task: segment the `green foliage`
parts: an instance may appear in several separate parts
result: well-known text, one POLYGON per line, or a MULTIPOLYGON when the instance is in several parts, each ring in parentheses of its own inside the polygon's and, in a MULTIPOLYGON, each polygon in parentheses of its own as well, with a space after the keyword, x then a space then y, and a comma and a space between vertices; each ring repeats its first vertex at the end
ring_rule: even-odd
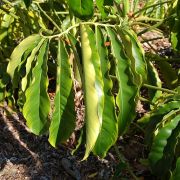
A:
POLYGON ((171 18, 168 23, 170 24, 171 36, 171 40, 172 46, 174 50, 179 51, 180 49, 180 41, 179 43, 180 35, 179 29, 180 25, 180 7, 179 9, 180 5, 179 6, 180 2, 179 0, 176 0, 173 5, 173 9, 170 11, 170 15, 175 17, 173 18, 171 18))
MULTIPOLYGON (((108 31, 108 35, 110 36, 111 42, 112 53, 115 59, 115 65, 116 63, 115 72, 118 82, 119 90, 117 95, 116 97, 116 101, 119 112, 118 116, 118 120, 119 134, 122 135, 130 123, 131 119, 134 118, 135 113, 136 101, 136 94, 138 97, 138 87, 135 86, 130 78, 131 76, 130 66, 130 61, 126 56, 123 48, 121 43, 118 39, 115 31, 114 31, 109 28, 108 31)), ((127 50, 131 51, 131 47, 127 49, 127 50)))
MULTIPOLYGON (((76 36, 81 38, 77 41, 73 35, 64 32, 56 35, 43 35, 41 32, 40 35, 34 34, 24 39, 14 50, 11 56, 7 71, 13 81, 13 88, 18 88, 22 92, 23 114, 27 122, 28 127, 36 134, 46 133, 49 128, 49 141, 53 146, 57 146, 59 142, 64 142, 68 139, 75 127, 73 84, 73 77, 72 73, 75 68, 70 68, 77 65, 81 80, 84 93, 84 99, 86 108, 85 115, 86 143, 86 150, 84 158, 85 160, 92 150, 95 154, 104 157, 111 146, 116 142, 118 135, 122 135, 127 129, 135 116, 135 110, 137 101, 139 96, 139 92, 143 82, 146 78, 146 63, 144 59, 144 53, 137 40, 136 34, 129 30, 124 30, 119 26, 108 25, 104 28, 102 24, 91 23, 88 25, 82 23, 75 26, 79 27, 80 31, 76 30, 76 36), (54 102, 54 108, 52 114, 52 119, 49 120, 50 104, 48 94, 47 57, 49 60, 49 54, 57 59, 55 65, 58 72, 52 75, 56 77, 56 94, 54 102), (107 37, 111 43, 111 49, 107 49, 105 45, 107 37), (70 63, 71 51, 75 56, 76 63, 70 63), (125 47, 121 41, 123 39, 128 39, 129 46, 125 47), (57 43, 56 37, 60 38, 58 48, 55 44, 57 43), (70 42, 69 47, 65 45, 68 37, 70 42), (81 48, 82 55, 77 48, 77 46, 81 48), (121 39, 117 38, 115 34, 119 34, 121 39), (116 99, 113 91, 117 92, 116 99), (116 80, 110 79, 114 76, 116 80), (112 52, 112 59, 109 58, 112 52), (50 50, 53 45, 53 51, 50 50), (131 53, 126 55, 127 51, 131 53), (124 34, 120 33, 122 30, 124 34)), ((54 27, 58 26, 55 22, 54 27)))
MULTIPOLYGON (((78 145, 85 145, 85 154, 83 159, 87 158, 91 152, 103 158, 119 137, 125 134, 136 115, 136 106, 139 99, 142 86, 147 82, 155 88, 148 90, 152 104, 151 109, 140 121, 146 129, 146 140, 150 147, 149 162, 153 173, 161 176, 160 172, 166 175, 169 170, 173 171, 174 163, 178 158, 177 149, 179 141, 180 102, 178 88, 180 80, 178 75, 169 62, 157 61, 166 85, 170 89, 162 89, 162 84, 154 64, 150 62, 150 58, 144 55, 144 51, 135 31, 137 24, 142 25, 142 31, 137 34, 141 35, 151 29, 146 27, 148 22, 152 25, 151 30, 160 26, 165 22, 166 9, 170 15, 169 22, 179 22, 179 1, 173 1, 172 5, 169 1, 153 0, 144 2, 143 7, 139 8, 140 1, 136 0, 132 1, 118 0, 114 1, 100 0, 76 0, 31 1, 23 0, 4 3, 0 9, 0 45, 3 45, 0 49, 0 101, 7 97, 7 86, 11 97, 19 107, 27 121, 27 125, 35 135, 49 134, 49 143, 56 148, 59 143, 64 143, 71 135, 75 127, 74 81, 78 80, 83 89, 85 106, 85 119, 78 145), (50 75, 55 79, 56 83, 54 100, 50 102, 48 91, 50 75), (18 91, 18 97, 13 96, 14 91, 18 91), (169 92, 169 94, 162 94, 162 90, 169 92)), ((179 44, 179 24, 175 23, 171 31, 171 39, 174 49, 178 51, 179 44)), ((179 159, 171 178, 178 177, 179 159)))
POLYGON ((70 65, 70 60, 66 51, 65 45, 64 45, 63 41, 59 40, 58 43, 58 55, 57 59, 56 86, 56 94, 54 102, 54 111, 53 116, 51 121, 49 139, 50 144, 55 147, 59 142, 63 142, 67 140, 73 131, 75 127, 75 118, 74 99, 73 88, 72 75, 72 71, 70 65))
POLYGON ((160 177, 165 175, 169 176, 169 170, 173 170, 173 163, 178 155, 176 152, 176 148, 178 148, 180 131, 179 133, 180 123, 180 102, 179 95, 172 95, 162 100, 164 101, 160 100, 160 102, 158 106, 138 121, 141 123, 147 123, 146 136, 145 140, 149 144, 150 148, 149 158, 149 162, 153 173, 160 177))
POLYGON ((175 170, 174 170, 172 175, 171 180, 175 180, 180 178, 180 158, 178 158, 177 161, 175 170))
POLYGON ((100 28, 97 27, 95 32, 96 38, 96 44, 98 52, 100 59, 100 66, 102 71, 102 75, 104 95, 104 99, 102 119, 103 119, 101 129, 101 131, 98 136, 95 146, 93 150, 94 153, 99 155, 102 157, 104 157, 111 146, 115 143, 118 136, 118 127, 115 109, 115 101, 112 92, 113 83, 110 77, 110 62, 109 62, 107 49, 105 46, 105 41, 103 37, 103 34, 100 28))
POLYGON ((80 18, 83 19, 88 19, 92 17, 94 8, 93 7, 93 0, 75 0, 77 1, 72 0, 68 0, 68 4, 69 4, 70 11, 72 11, 75 16, 80 18))

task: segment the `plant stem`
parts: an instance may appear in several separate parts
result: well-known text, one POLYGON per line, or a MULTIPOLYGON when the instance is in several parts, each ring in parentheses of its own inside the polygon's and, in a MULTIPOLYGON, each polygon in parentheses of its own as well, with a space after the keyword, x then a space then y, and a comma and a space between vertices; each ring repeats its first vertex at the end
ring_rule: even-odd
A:
POLYGON ((139 100, 145 102, 146 102, 154 106, 155 104, 149 100, 143 97, 139 97, 139 100))
POLYGON ((143 30, 137 34, 139 36, 147 32, 147 31, 151 31, 151 30, 155 29, 160 26, 165 22, 163 21, 161 21, 159 22, 154 25, 147 28, 143 30))
POLYGON ((135 21, 139 22, 140 21, 152 21, 159 22, 163 20, 163 19, 154 18, 150 18, 145 16, 141 16, 137 18, 135 18, 135 21))
POLYGON ((164 88, 162 88, 150 85, 146 84, 143 84, 143 86, 149 88, 149 89, 153 89, 162 91, 173 94, 177 94, 177 92, 175 92, 175 91, 164 88))
POLYGON ((115 143, 114 148, 116 153, 118 157, 119 161, 125 163, 127 167, 127 169, 129 173, 135 180, 139 180, 133 172, 130 166, 129 165, 129 164, 126 160, 125 158, 120 152, 117 145, 115 143))
POLYGON ((176 57, 178 58, 169 58, 161 57, 156 54, 149 53, 145 53, 145 55, 148 59, 150 61, 163 61, 176 62, 176 61, 180 62, 180 58, 176 57))
MULTIPOLYGON (((146 42, 152 50, 156 53, 157 53, 157 50, 148 42, 150 41, 146 41, 146 42)), ((140 37, 144 40, 145 40, 143 36, 141 35, 140 37)))
POLYGON ((151 41, 162 39, 163 39, 162 35, 161 37, 157 37, 150 39, 145 39, 145 38, 141 36, 143 40, 142 42, 141 40, 141 43, 145 43, 151 41))
POLYGON ((70 33, 68 32, 72 30, 72 29, 80 26, 80 24, 85 25, 94 25, 95 27, 95 25, 99 26, 108 27, 115 27, 115 25, 108 24, 104 24, 92 22, 80 22, 82 23, 75 24, 67 29, 68 30, 63 31, 62 33, 50 36, 46 36, 42 35, 42 31, 41 34, 42 36, 46 38, 52 39, 53 38, 59 38, 64 35, 68 33, 70 33))
POLYGON ((61 32, 61 29, 51 17, 43 10, 39 4, 40 3, 36 3, 41 12, 46 16, 49 21, 51 21, 51 22, 58 30, 59 31, 61 32))
POLYGON ((156 7, 156 6, 168 3, 171 3, 171 1, 164 1, 166 2, 157 3, 143 8, 135 12, 133 15, 134 17, 137 13, 138 14, 150 8, 156 7))

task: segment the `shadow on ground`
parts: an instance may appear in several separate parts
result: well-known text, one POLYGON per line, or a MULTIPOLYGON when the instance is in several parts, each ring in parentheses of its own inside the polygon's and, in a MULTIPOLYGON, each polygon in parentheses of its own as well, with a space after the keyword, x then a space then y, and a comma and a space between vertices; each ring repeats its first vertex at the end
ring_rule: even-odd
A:
POLYGON ((0 112, 0 179, 3 180, 15 180, 13 179, 20 180, 29 179, 38 180, 54 180, 69 179, 67 180, 76 179, 110 179, 113 171, 113 168, 116 162, 111 159, 111 162, 107 160, 98 160, 96 157, 92 156, 87 160, 89 161, 80 162, 78 158, 80 156, 82 156, 82 153, 78 155, 78 157, 72 156, 71 157, 69 149, 62 146, 62 147, 58 149, 53 149, 48 142, 48 138, 45 136, 38 137, 29 132, 26 127, 23 118, 20 114, 12 113, 10 114, 7 109, 1 107, 0 112))

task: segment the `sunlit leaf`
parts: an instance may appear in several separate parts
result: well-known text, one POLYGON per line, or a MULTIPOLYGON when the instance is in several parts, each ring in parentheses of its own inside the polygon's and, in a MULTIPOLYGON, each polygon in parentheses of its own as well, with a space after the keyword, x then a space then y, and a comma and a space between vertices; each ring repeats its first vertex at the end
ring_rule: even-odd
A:
POLYGON ((46 131, 49 123, 48 120, 48 116, 50 109, 50 102, 49 97, 47 91, 48 83, 47 70, 47 66, 48 46, 48 40, 45 40, 45 41, 39 51, 39 53, 37 57, 37 61, 35 66, 32 71, 32 81, 25 94, 26 96, 26 101, 23 108, 23 114, 27 122, 28 127, 30 128, 33 133, 37 135, 41 134, 46 131))
POLYGON ((86 138, 86 150, 84 158, 85 159, 87 158, 90 152, 93 148, 95 144, 99 134, 102 124, 103 102, 103 95, 104 97, 102 82, 102 75, 100 69, 100 58, 98 54, 98 52, 95 45, 95 36, 93 32, 88 26, 82 25, 81 25, 80 29, 81 33, 82 53, 83 68, 84 76, 84 84, 85 104, 86 108, 85 110, 86 138))
POLYGON ((115 112, 115 104, 113 96, 111 91, 113 85, 109 75, 110 65, 108 58, 107 50, 105 46, 105 42, 101 30, 98 28, 96 28, 96 46, 98 50, 99 55, 101 64, 100 65, 102 73, 102 77, 104 93, 104 106, 102 120, 102 125, 101 130, 94 148, 93 151, 96 154, 102 157, 104 157, 109 149, 113 144, 115 144, 118 134, 117 123, 117 118, 115 112))
POLYGON ((13 80, 14 76, 15 71, 21 62, 23 55, 28 49, 32 49, 38 44, 41 39, 42 38, 38 35, 32 35, 30 36, 25 39, 16 47, 11 55, 9 65, 8 63, 7 71, 11 78, 12 78, 13 80))

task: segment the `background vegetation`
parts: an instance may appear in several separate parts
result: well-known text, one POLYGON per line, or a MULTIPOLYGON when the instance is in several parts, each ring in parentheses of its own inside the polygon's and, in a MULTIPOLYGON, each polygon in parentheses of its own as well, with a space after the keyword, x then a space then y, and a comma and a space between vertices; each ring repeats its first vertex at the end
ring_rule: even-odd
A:
POLYGON ((20 110, 26 120, 28 128, 36 135, 48 134, 50 144, 55 147, 60 143, 65 143, 69 138, 76 127, 76 115, 74 99, 77 83, 84 92, 85 117, 79 138, 76 150, 81 146, 85 146, 85 154, 83 160, 87 159, 90 152, 104 159, 109 149, 114 146, 117 140, 127 132, 131 123, 136 123, 145 133, 145 141, 149 147, 148 163, 152 171, 158 178, 167 179, 176 179, 180 176, 179 163, 180 94, 179 84, 180 80, 179 60, 180 40, 180 1, 176 0, 166 1, 157 0, 145 1, 134 0, 130 1, 120 0, 76 0, 55 0, 51 1, 45 0, 22 0, 12 1, 2 0, 0 8, 0 92, 0 102, 6 101, 10 107, 20 110), (155 39, 144 39, 143 35, 148 32, 154 32, 161 35, 155 38, 160 39, 165 36, 171 41, 172 48, 170 56, 149 52, 144 52, 142 42, 148 43, 155 39), (148 103, 148 111, 144 116, 137 120, 136 109, 139 100, 148 103), (53 102, 49 98, 50 87, 56 93, 53 102), (51 78, 55 80, 55 88, 50 82, 51 78), (142 94, 144 88, 148 91, 142 94))

